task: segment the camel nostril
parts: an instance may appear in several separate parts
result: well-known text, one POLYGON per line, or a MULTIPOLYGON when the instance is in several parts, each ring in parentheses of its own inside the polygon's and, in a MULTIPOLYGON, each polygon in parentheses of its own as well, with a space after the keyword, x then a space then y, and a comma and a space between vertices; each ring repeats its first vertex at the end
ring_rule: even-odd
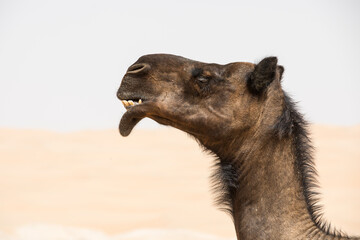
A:
POLYGON ((127 73, 138 73, 143 71, 144 70, 149 68, 150 66, 148 64, 144 64, 140 63, 141 64, 135 64, 129 67, 127 71, 127 73))

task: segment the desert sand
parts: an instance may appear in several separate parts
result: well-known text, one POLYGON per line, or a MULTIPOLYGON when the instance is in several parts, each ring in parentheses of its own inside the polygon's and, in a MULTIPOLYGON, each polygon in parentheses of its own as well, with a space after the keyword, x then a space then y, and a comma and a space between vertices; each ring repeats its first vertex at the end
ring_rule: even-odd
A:
MULTIPOLYGON (((99 131, 86 131, 67 133, 60 133, 36 130, 0 129, 0 240, 43 240, 47 239, 118 240, 162 239, 221 240, 236 239, 231 218, 225 213, 216 208, 209 178, 211 174, 212 157, 203 152, 194 140, 178 130, 166 128, 147 130, 137 129, 127 138, 121 137, 116 129, 99 131)), ((315 156, 321 188, 324 217, 336 227, 350 234, 360 235, 360 126, 340 127, 315 125, 311 127, 313 141, 316 148, 315 156)))

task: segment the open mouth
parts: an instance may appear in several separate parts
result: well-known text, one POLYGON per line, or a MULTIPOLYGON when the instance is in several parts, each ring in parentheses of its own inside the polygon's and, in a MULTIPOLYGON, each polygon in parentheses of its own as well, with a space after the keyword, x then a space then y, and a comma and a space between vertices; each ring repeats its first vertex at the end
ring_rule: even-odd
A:
POLYGON ((147 117, 163 125, 169 125, 179 129, 181 129, 191 134, 195 134, 197 133, 196 129, 189 128, 187 124, 180 121, 174 121, 173 118, 169 117, 169 114, 166 114, 166 109, 164 110, 164 105, 159 103, 156 98, 147 99, 149 98, 143 98, 127 97, 127 100, 121 99, 121 101, 124 106, 126 110, 121 119, 119 125, 119 130, 120 134, 124 137, 129 136, 133 129, 143 118, 147 117))

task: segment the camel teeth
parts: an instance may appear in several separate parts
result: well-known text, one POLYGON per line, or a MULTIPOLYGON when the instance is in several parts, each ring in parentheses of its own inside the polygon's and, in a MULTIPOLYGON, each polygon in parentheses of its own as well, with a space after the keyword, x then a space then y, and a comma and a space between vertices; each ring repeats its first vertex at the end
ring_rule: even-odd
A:
POLYGON ((142 101, 140 98, 138 102, 135 101, 135 102, 132 100, 121 100, 121 101, 126 109, 127 109, 133 106, 138 105, 142 103, 142 101))
POLYGON ((128 101, 124 100, 122 100, 122 102, 124 106, 125 107, 129 106, 129 105, 128 101))

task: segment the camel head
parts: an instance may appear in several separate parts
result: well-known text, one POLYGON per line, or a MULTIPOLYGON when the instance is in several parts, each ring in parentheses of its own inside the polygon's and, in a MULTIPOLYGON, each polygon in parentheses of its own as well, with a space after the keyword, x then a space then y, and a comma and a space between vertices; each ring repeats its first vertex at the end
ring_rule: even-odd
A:
POLYGON ((191 60, 178 56, 163 54, 141 56, 139 60, 129 67, 123 79, 117 95, 127 109, 120 122, 119 129, 122 136, 127 136, 141 119, 148 117, 161 124, 173 126, 194 136, 199 139, 210 138, 214 140, 220 140, 233 134, 238 133, 259 123, 259 118, 263 113, 264 106, 268 98, 267 93, 271 85, 277 85, 279 89, 281 76, 283 72, 283 67, 277 65, 277 57, 267 57, 257 64, 238 62, 225 65, 209 64, 191 60))

